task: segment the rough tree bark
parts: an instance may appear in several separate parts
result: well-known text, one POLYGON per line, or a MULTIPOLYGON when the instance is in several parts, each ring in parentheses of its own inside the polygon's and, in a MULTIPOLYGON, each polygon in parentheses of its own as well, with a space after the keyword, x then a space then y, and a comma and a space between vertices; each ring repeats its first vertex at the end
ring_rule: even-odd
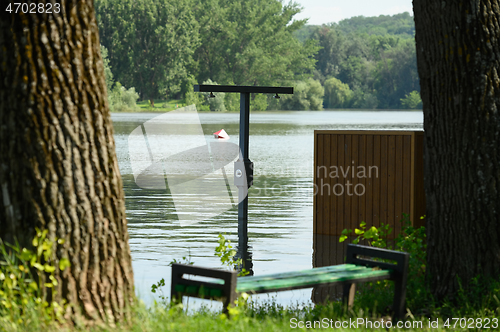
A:
POLYGON ((427 206, 428 250, 428 274, 433 292, 439 300, 448 296, 452 298, 459 286, 458 277, 466 288, 475 276, 498 277, 500 270, 500 111, 500 12, 498 0, 473 0, 453 1, 413 0, 416 31, 417 58, 423 104, 425 137, 425 187, 427 206))
MULTIPOLYGON (((68 258, 72 266, 57 275, 59 282, 58 297, 73 305, 67 312, 90 320, 114 322, 125 319, 134 297, 134 286, 124 202, 124 194, 116 156, 112 125, 107 102, 107 95, 97 27, 92 0, 56 1, 62 4, 62 12, 58 15, 7 13, 2 3, 0 20, 0 238, 10 242, 15 238, 25 245, 33 238, 35 227, 49 230, 49 236, 65 239, 65 244, 56 253, 57 259, 68 258)), ((46 3, 38 0, 33 3, 46 3)))

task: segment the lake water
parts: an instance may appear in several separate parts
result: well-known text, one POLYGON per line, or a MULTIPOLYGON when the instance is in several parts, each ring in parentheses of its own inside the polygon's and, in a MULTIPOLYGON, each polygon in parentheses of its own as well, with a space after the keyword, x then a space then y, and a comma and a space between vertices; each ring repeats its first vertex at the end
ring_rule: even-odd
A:
MULTIPOLYGON (((313 192, 313 156, 314 130, 336 129, 341 130, 421 130, 423 126, 423 113, 418 111, 305 111, 301 112, 278 112, 250 113, 250 126, 249 156, 254 164, 254 184, 249 193, 248 229, 250 250, 253 258, 253 270, 256 275, 312 268, 313 221, 312 216, 313 192)), ((147 303, 152 303, 151 285, 165 277, 166 284, 164 291, 167 296, 170 292, 170 261, 190 255, 197 266, 220 267, 219 258, 214 255, 219 233, 225 233, 236 247, 237 241, 237 209, 231 209, 217 216, 195 222, 182 224, 178 218, 171 193, 166 190, 141 188, 135 183, 129 151, 129 136, 139 126, 161 114, 158 113, 113 113, 112 118, 115 130, 116 148, 126 196, 128 226, 137 295, 147 303)), ((224 128, 230 137, 229 141, 238 144, 239 113, 200 113, 199 117, 206 142, 214 141, 212 133, 224 128)), ((311 303, 311 289, 279 292, 274 300, 282 304, 311 303)), ((188 128, 181 115, 174 120, 177 129, 188 128)), ((265 299, 269 295, 258 295, 257 299, 265 299)), ((175 204, 179 204, 178 197, 175 204)))

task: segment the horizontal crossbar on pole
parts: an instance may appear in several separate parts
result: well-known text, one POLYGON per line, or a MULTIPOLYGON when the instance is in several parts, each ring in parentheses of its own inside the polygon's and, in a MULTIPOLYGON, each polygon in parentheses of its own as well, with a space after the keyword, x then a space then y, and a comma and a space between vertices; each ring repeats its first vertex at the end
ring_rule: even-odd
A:
POLYGON ((289 94, 293 94, 293 87, 275 87, 253 86, 244 86, 222 85, 194 85, 194 92, 213 92, 236 93, 256 93, 289 94))

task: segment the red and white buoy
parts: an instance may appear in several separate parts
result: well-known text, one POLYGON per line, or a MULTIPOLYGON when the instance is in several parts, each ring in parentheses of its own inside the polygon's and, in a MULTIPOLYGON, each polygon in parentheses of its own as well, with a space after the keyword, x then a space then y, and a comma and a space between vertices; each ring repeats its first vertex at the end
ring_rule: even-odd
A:
POLYGON ((229 139, 229 135, 226 133, 224 129, 222 129, 218 131, 214 133, 213 132, 214 137, 218 139, 229 139))

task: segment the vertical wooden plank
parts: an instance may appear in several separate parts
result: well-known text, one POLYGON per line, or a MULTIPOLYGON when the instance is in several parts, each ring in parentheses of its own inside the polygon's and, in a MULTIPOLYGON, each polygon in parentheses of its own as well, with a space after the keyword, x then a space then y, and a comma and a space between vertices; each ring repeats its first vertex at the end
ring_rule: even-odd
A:
POLYGON ((395 210, 395 230, 391 236, 394 237, 401 232, 401 222, 403 210, 402 206, 403 204, 403 174, 403 140, 404 136, 399 135, 395 137, 396 141, 395 156, 395 202, 394 206, 395 210))
MULTIPOLYGON (((345 263, 345 259, 347 252, 346 253, 347 244, 351 242, 350 239, 347 240, 341 243, 339 241, 340 236, 335 236, 337 237, 333 237, 333 239, 336 244, 337 248, 336 253, 336 257, 335 259, 336 265, 343 264, 345 263)), ((338 295, 342 294, 342 286, 336 286, 336 294, 338 295)))
POLYGON ((341 234, 341 233, 344 228, 344 222, 345 218, 344 211, 344 199, 343 195, 336 195, 340 192, 337 185, 343 189, 344 183, 343 178, 340 170, 340 166, 344 165, 345 141, 345 135, 339 134, 337 144, 337 165, 332 165, 337 167, 338 172, 334 182, 336 184, 332 188, 332 196, 336 200, 337 204, 337 216, 336 223, 337 235, 341 234))
POLYGON ((342 172, 341 176, 344 182, 343 190, 344 206, 344 223, 343 228, 353 229, 356 225, 352 219, 351 212, 351 208, 352 202, 351 197, 347 195, 347 185, 350 174, 349 175, 347 167, 352 164, 351 163, 352 139, 352 134, 345 135, 344 150, 344 162, 341 171, 342 172))
POLYGON ((395 149, 396 151, 395 135, 388 135, 388 144, 387 167, 388 171, 387 176, 387 219, 386 224, 390 224, 393 229, 396 229, 395 210, 395 198, 396 194, 395 189, 396 189, 395 182, 395 149))
POLYGON ((381 134, 381 166, 380 171, 381 175, 380 190, 380 220, 377 226, 380 226, 380 223, 388 224, 388 161, 388 134, 381 134))
POLYGON ((360 135, 357 132, 352 134, 351 145, 352 143, 351 154, 351 160, 348 166, 348 175, 347 177, 350 183, 350 185, 345 188, 347 194, 351 202, 351 219, 353 224, 358 225, 362 221, 358 219, 359 201, 358 196, 354 192, 354 188, 358 183, 356 176, 355 170, 356 166, 359 162, 359 139, 360 135))
MULTIPOLYGON (((329 242, 328 240, 330 236, 328 235, 321 235, 320 239, 321 241, 320 251, 321 259, 321 266, 327 266, 329 262, 331 253, 330 254, 329 247, 329 242)), ((325 137, 329 137, 326 134, 325 137)))
POLYGON ((403 172, 403 178, 402 199, 403 197, 402 206, 402 213, 410 215, 410 210, 411 186, 411 141, 412 135, 405 135, 403 139, 404 139, 403 146, 403 161, 402 159, 403 164, 402 168, 403 172))
POLYGON ((368 169, 366 167, 367 154, 368 152, 366 148, 366 135, 359 135, 359 141, 358 162, 356 163, 355 176, 357 180, 357 187, 354 187, 355 194, 358 200, 357 217, 358 221, 366 221, 366 172, 364 174, 360 171, 368 169))
POLYGON ((321 236, 313 232, 313 247, 312 264, 313 268, 315 267, 319 267, 318 263, 319 259, 318 250, 318 237, 321 236))
MULTIPOLYGON (((320 247, 321 253, 320 251, 321 259, 321 266, 326 266, 330 265, 329 263, 331 254, 329 248, 329 240, 330 236, 328 235, 322 235, 319 239, 321 243, 320 247)), ((325 292, 325 287, 320 287, 321 301, 324 302, 327 295, 326 290, 325 292)), ((326 138, 330 135, 326 135, 325 139, 326 138)))
POLYGON ((331 170, 330 166, 338 164, 338 135, 332 134, 330 136, 331 156, 330 160, 331 160, 328 171, 329 171, 328 177, 331 188, 330 189, 330 196, 329 198, 331 207, 330 212, 330 222, 329 235, 337 235, 337 209, 338 201, 333 193, 333 187, 336 183, 336 179, 335 179, 330 176, 331 170))
POLYGON ((317 211, 318 205, 319 203, 317 199, 317 179, 318 175, 317 171, 318 163, 318 136, 319 136, 317 131, 314 131, 314 151, 313 174, 313 234, 317 234, 317 221, 318 223, 317 211))
POLYGON ((415 224, 415 214, 416 216, 415 209, 415 167, 416 163, 415 159, 416 155, 416 142, 415 144, 416 138, 416 132, 412 132, 411 137, 411 170, 410 187, 411 185, 410 194, 410 219, 414 226, 415 224))
POLYGON ((366 135, 366 167, 365 172, 366 170, 365 184, 366 192, 364 196, 366 204, 365 213, 365 222, 370 225, 373 225, 373 219, 374 221, 373 212, 373 202, 374 188, 373 184, 374 178, 376 174, 370 172, 371 168, 369 168, 374 166, 374 135, 366 135))
POLYGON ((322 234, 329 235, 330 233, 330 224, 332 221, 330 217, 331 196, 330 192, 331 180, 328 176, 328 170, 331 163, 331 146, 330 144, 331 140, 330 138, 331 134, 326 134, 328 135, 324 135, 323 147, 325 152, 325 165, 327 170, 326 173, 327 173, 323 180, 322 186, 324 186, 324 189, 322 193, 326 204, 323 204, 323 210, 322 212, 324 221, 323 225, 322 234))
POLYGON ((323 234, 323 226, 324 222, 323 207, 325 205, 325 201, 323 196, 321 193, 321 186, 323 181, 324 173, 324 168, 326 164, 324 158, 324 134, 317 135, 317 169, 316 167, 317 177, 315 178, 317 185, 315 188, 316 192, 317 203, 316 210, 317 219, 316 226, 316 234, 323 234))
POLYGON ((379 225, 381 220, 381 186, 382 176, 381 153, 381 135, 374 135, 373 155, 374 161, 373 163, 375 168, 372 170, 369 169, 369 173, 372 177, 373 183, 373 206, 373 216, 372 225, 379 225), (375 178, 373 172, 373 171, 377 171, 375 178))
POLYGON ((426 203, 424 185, 424 158, 423 160, 424 152, 424 137, 423 132, 416 132, 415 137, 415 203, 415 219, 412 221, 416 227, 425 226, 425 220, 420 219, 420 217, 426 214, 426 203))
MULTIPOLYGON (((318 241, 318 237, 321 236, 314 231, 313 234, 313 242, 312 247, 313 251, 312 258, 312 266, 313 268, 320 267, 319 264, 318 241)), ((315 153, 314 162, 314 171, 313 169, 314 177, 314 184, 315 182, 317 172, 316 167, 317 163, 316 162, 316 153, 317 135, 315 131, 314 144, 314 149, 315 153)), ((320 300, 318 295, 318 291, 317 287, 314 287, 312 291, 311 298, 314 304, 315 303, 320 300)))
MULTIPOLYGON (((331 261, 329 261, 329 265, 337 265, 345 263, 345 257, 346 253, 344 248, 346 247, 346 242, 340 243, 339 240, 340 236, 330 236, 329 239, 332 256, 331 257, 331 261)), ((334 286, 332 287, 327 287, 328 291, 328 296, 331 302, 336 299, 340 297, 342 293, 342 286, 334 286)))

